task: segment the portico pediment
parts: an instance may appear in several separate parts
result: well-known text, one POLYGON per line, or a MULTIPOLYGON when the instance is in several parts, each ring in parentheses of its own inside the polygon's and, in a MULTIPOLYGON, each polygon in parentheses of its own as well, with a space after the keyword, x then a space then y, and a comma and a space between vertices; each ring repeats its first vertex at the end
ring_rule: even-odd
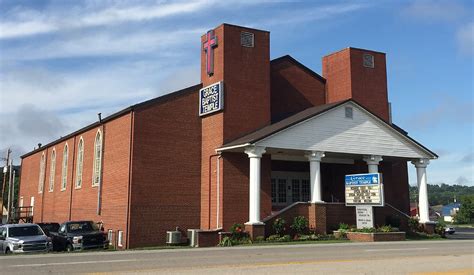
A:
MULTIPOLYGON (((247 144, 251 144, 271 148, 279 148, 309 151, 317 151, 367 155, 376 155, 409 158, 425 158, 434 159, 438 156, 405 134, 368 111, 352 100, 348 100, 339 104, 335 104, 317 113, 311 115, 310 111, 307 116, 292 124, 284 121, 279 122, 280 126, 274 125, 268 126, 269 129, 262 129, 248 136, 247 144)), ((245 137, 240 139, 243 144, 245 137)))

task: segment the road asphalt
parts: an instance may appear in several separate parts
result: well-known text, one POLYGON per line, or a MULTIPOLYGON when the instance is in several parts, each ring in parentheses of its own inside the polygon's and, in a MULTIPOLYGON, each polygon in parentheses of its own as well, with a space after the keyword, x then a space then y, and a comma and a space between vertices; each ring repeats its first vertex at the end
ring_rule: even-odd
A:
POLYGON ((48 273, 69 274, 77 273, 96 274, 242 274, 246 273, 259 274, 474 274, 474 240, 440 240, 438 241, 419 241, 359 243, 305 244, 294 245, 242 246, 226 248, 202 248, 147 250, 136 250, 109 252, 86 252, 82 253, 0 256, 0 274, 44 274, 48 273))

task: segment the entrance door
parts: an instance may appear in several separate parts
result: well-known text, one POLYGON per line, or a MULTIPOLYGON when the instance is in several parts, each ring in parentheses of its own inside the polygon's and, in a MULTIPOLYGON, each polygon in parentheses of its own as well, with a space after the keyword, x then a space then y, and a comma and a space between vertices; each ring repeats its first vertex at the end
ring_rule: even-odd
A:
POLYGON ((309 173, 293 172, 287 172, 274 171, 272 174, 271 184, 272 206, 275 208, 280 209, 289 205, 293 203, 301 201, 306 202, 310 200, 310 186, 309 173))

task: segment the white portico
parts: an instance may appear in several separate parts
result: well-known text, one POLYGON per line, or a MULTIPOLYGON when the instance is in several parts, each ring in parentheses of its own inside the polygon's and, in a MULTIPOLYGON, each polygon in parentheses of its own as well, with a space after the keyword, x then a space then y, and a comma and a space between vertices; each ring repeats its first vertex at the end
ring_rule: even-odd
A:
POLYGON ((310 191, 309 202, 314 203, 324 203, 322 184, 321 165, 325 163, 344 163, 348 164, 365 161, 366 167, 365 172, 374 173, 379 172, 379 164, 386 160, 394 160, 413 163, 417 169, 419 191, 420 219, 422 223, 429 222, 426 171, 429 160, 438 158, 435 154, 412 139, 401 129, 380 119, 352 100, 310 108, 284 120, 266 127, 222 147, 217 151, 245 152, 250 160, 250 166, 249 183, 250 187, 249 210, 249 219, 248 224, 262 224, 262 219, 260 215, 261 179, 261 159, 263 154, 270 154, 273 159, 282 159, 309 162, 309 177, 310 191))

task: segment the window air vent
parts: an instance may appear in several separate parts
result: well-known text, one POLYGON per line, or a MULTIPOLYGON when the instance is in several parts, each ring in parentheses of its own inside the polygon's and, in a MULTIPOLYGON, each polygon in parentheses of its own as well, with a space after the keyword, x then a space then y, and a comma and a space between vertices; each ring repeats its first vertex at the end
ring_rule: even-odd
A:
POLYGON ((345 107, 345 117, 348 118, 352 119, 353 117, 353 111, 352 107, 345 107))
POLYGON ((363 66, 366 67, 370 68, 374 68, 374 56, 370 54, 363 54, 363 66))
POLYGON ((254 47, 254 34, 249 32, 241 32, 241 46, 248 47, 254 47))

